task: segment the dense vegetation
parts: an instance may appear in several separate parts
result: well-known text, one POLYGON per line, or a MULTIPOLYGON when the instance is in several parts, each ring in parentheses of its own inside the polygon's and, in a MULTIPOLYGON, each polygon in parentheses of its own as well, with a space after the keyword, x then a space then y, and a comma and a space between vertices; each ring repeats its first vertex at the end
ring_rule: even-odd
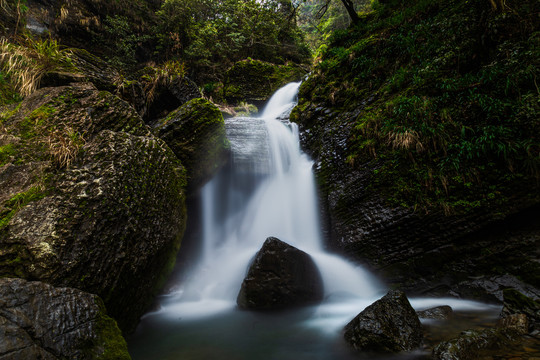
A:
POLYGON ((428 208, 444 208, 447 212, 471 209, 487 205, 504 205, 508 199, 518 193, 536 194, 540 172, 540 108, 538 83, 540 51, 540 37, 538 15, 540 4, 536 1, 509 1, 497 3, 484 0, 464 1, 403 1, 395 0, 384 3, 374 2, 372 11, 362 15, 362 20, 350 29, 335 31, 312 77, 301 87, 301 104, 297 111, 301 112, 314 103, 354 113, 349 119, 354 128, 347 147, 347 161, 352 168, 370 163, 376 168, 373 186, 386 188, 388 198, 396 204, 428 208))
MULTIPOLYGON (((112 65, 123 72, 126 78, 136 80, 140 74, 139 70, 147 66, 176 63, 175 67, 179 68, 199 85, 212 91, 221 86, 226 70, 238 61, 249 58, 277 64, 310 63, 310 51, 296 22, 296 10, 289 0, 242 1, 230 0, 172 0, 160 1, 144 0, 132 2, 122 1, 101 1, 96 3, 85 0, 68 2, 52 2, 43 21, 50 25, 42 37, 52 36, 60 39, 62 44, 85 49, 105 59, 112 65)), ((40 43, 26 38, 26 14, 30 11, 25 1, 3 0, 0 9, 0 18, 3 22, 0 33, 9 37, 11 43, 24 46, 30 41, 34 44, 40 43)))

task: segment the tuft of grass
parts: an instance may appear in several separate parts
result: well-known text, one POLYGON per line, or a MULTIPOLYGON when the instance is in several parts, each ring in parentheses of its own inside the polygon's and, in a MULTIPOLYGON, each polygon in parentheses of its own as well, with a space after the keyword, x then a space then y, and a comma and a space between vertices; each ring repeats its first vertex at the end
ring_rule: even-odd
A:
POLYGON ((27 96, 34 92, 39 86, 41 79, 47 72, 60 69, 65 70, 76 70, 70 59, 70 51, 62 48, 56 41, 51 39, 43 40, 35 40, 29 37, 24 40, 22 45, 12 43, 5 39, 0 40, 0 68, 7 76, 17 91, 23 96, 27 96))
POLYGON ((86 142, 82 134, 79 133, 69 126, 65 126, 61 129, 56 129, 48 134, 45 140, 48 150, 54 164, 60 168, 66 167, 70 166, 75 159, 86 142))
POLYGON ((184 63, 176 60, 170 60, 160 65, 152 68, 146 74, 141 77, 144 85, 144 89, 147 95, 147 103, 152 103, 154 99, 157 89, 161 86, 165 86, 171 84, 175 79, 182 78, 186 75, 186 67, 184 63))

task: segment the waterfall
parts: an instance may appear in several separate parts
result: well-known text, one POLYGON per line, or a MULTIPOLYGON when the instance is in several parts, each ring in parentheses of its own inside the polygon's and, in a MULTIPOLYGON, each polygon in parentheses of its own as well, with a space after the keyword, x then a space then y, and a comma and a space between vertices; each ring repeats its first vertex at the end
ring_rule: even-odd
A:
POLYGON ((312 169, 313 161, 300 150, 297 124, 288 122, 288 115, 294 106, 300 82, 285 85, 273 95, 260 117, 237 117, 226 121, 227 134, 232 146, 232 158, 230 166, 222 171, 202 189, 203 246, 201 259, 179 291, 162 302, 161 312, 171 312, 172 316, 182 315, 206 314, 235 306, 235 300, 250 261, 262 245, 267 237, 274 236, 310 254, 321 272, 327 296, 337 292, 345 292, 361 298, 373 299, 380 289, 372 276, 361 268, 324 251, 320 227, 316 186, 312 169))
MULTIPOLYGON (((357 360, 360 355, 352 353, 342 338, 342 329, 349 321, 383 294, 384 290, 371 275, 362 269, 324 250, 319 224, 317 195, 311 159, 299 149, 298 127, 288 121, 288 114, 293 107, 299 83, 292 83, 279 90, 271 99, 260 117, 236 117, 226 121, 227 135, 231 143, 232 153, 231 163, 202 189, 202 228, 200 255, 196 265, 180 280, 178 290, 159 297, 159 309, 144 316, 129 344, 133 360, 162 359, 202 359, 227 360, 232 358, 265 360, 286 359, 304 360, 327 359, 357 360), (268 236, 274 236, 309 253, 321 272, 325 288, 325 298, 321 304, 287 311, 267 313, 241 311, 236 308, 236 298, 250 261, 268 236)), ((451 305, 453 309, 481 311, 490 319, 498 316, 501 308, 455 299, 427 299, 410 299, 414 307, 422 309, 440 305, 451 305)), ((372 358, 370 354, 364 354, 364 358, 372 358)))

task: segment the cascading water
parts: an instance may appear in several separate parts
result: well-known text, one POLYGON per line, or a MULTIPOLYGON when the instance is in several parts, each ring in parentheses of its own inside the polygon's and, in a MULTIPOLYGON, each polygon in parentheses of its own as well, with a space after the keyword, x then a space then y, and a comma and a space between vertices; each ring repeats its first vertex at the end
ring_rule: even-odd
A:
POLYGON ((239 117, 230 121, 227 126, 233 152, 232 165, 207 184, 203 190, 203 250, 202 259, 176 298, 162 304, 162 312, 172 311, 177 314, 185 304, 190 315, 211 313, 212 303, 218 310, 227 303, 233 306, 250 260, 260 248, 267 237, 274 236, 310 254, 314 259, 322 275, 327 295, 337 291, 349 292, 364 297, 373 298, 379 289, 374 279, 364 271, 334 255, 327 254, 323 251, 318 216, 318 207, 314 177, 312 173, 312 161, 300 151, 297 125, 284 120, 292 109, 300 83, 290 83, 274 94, 260 117, 254 118, 239 117), (198 303, 202 311, 194 311, 198 303))
POLYGON ((226 359, 230 358, 255 359, 310 359, 355 358, 342 343, 339 329, 360 311, 379 297, 383 290, 371 274, 323 250, 318 215, 318 204, 311 160, 299 149, 298 127, 286 119, 294 105, 300 83, 291 83, 276 92, 259 118, 237 117, 226 121, 227 134, 231 143, 232 157, 230 164, 202 189, 202 241, 201 258, 182 281, 178 290, 162 297, 159 302, 159 310, 146 314, 129 349, 135 359, 176 358, 189 359, 226 359), (268 316, 236 309, 236 298, 250 261, 268 236, 274 236, 310 254, 320 269, 325 288, 325 301, 319 306, 268 316))

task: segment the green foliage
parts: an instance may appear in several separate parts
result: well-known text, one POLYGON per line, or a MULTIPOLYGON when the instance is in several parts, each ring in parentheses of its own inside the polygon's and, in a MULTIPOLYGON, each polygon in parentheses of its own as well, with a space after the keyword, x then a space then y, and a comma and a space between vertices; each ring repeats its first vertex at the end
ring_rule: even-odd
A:
POLYGON ((152 36, 149 34, 142 34, 138 33, 128 17, 119 15, 115 15, 113 16, 107 16, 104 22, 104 29, 109 39, 114 43, 109 46, 114 46, 115 50, 109 57, 109 60, 113 66, 120 68, 128 68, 137 64, 136 51, 140 44, 150 40, 152 36))
POLYGON ((166 0, 157 14, 160 20, 157 29, 159 44, 157 50, 164 58, 182 58, 188 65, 191 76, 203 83, 219 82, 225 70, 238 61, 249 57, 276 63, 283 63, 287 61, 301 62, 309 60, 309 51, 289 9, 286 1, 267 0, 263 1, 207 0, 166 0))
POLYGON ((406 206, 441 207, 447 211, 468 211, 482 205, 503 203, 511 186, 535 187, 540 176, 540 92, 538 87, 540 48, 540 34, 536 15, 540 5, 536 1, 508 2, 505 10, 493 10, 488 1, 439 1, 417 0, 374 3, 372 13, 368 14, 353 28, 334 32, 329 46, 321 52, 321 61, 313 75, 301 89, 301 102, 322 102, 357 114, 348 147, 347 161, 353 166, 373 161, 382 162, 382 166, 375 174, 375 186, 389 189, 388 197, 393 203, 406 206), (372 94, 362 101, 362 94, 372 94))

